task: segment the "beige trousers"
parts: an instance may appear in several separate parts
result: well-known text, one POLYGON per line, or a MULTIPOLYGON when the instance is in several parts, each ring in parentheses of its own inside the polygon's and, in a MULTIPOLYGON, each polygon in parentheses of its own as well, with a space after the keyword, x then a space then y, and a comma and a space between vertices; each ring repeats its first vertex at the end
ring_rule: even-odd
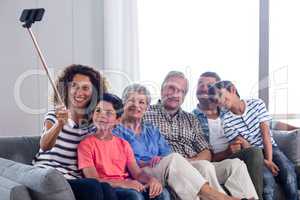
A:
POLYGON ((152 168, 150 167, 145 167, 143 168, 146 173, 155 177, 159 180, 165 185, 169 185, 176 193, 182 200, 194 200, 199 198, 197 196, 199 192, 201 187, 207 182, 199 172, 183 157, 177 153, 173 153, 163 158, 159 163, 159 164, 152 168))
POLYGON ((249 198, 253 197, 258 200, 258 196, 254 186, 248 173, 247 167, 244 162, 236 158, 234 159, 227 159, 220 162, 211 162, 204 160, 192 161, 190 162, 200 173, 204 178, 208 181, 209 185, 221 192, 225 193, 223 189, 220 184, 224 185, 228 190, 232 196, 240 198, 249 198))

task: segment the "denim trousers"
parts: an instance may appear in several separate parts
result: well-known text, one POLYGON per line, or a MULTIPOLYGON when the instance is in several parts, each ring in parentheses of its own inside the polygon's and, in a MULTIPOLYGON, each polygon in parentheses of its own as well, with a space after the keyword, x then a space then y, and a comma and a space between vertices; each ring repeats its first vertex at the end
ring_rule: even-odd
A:
POLYGON ((69 183, 74 194, 76 200, 118 200, 117 196, 112 187, 107 183, 102 183, 95 179, 87 178, 83 178, 79 179, 72 179, 68 180, 68 184, 69 183))
MULTIPOLYGON (((143 192, 139 192, 133 189, 129 189, 121 188, 117 187, 119 188, 114 188, 114 190, 120 200, 150 200, 148 193, 148 191, 143 192)), ((164 189, 162 193, 158 196, 153 199, 155 200, 170 200, 170 195, 167 189, 164 189)))
POLYGON ((285 198, 289 200, 299 200, 297 186, 297 178, 294 165, 284 154, 278 147, 273 147, 273 161, 279 168, 279 172, 277 176, 273 176, 273 175, 269 169, 265 166, 263 170, 263 174, 264 188, 263 192, 264 200, 272 200, 277 199, 276 194, 276 182, 280 184, 280 185, 283 189, 284 190, 285 198))

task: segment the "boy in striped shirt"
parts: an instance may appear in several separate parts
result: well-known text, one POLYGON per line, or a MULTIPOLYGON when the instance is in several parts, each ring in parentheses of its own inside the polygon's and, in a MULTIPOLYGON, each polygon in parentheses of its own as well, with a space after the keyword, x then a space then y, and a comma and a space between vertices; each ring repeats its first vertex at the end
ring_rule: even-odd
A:
POLYGON ((223 124, 225 136, 229 139, 229 141, 235 142, 239 141, 242 145, 243 148, 247 148, 251 146, 258 147, 263 149, 265 166, 263 171, 264 189, 263 195, 265 200, 271 200, 276 199, 275 194, 275 181, 278 181, 283 187, 287 199, 292 200, 297 200, 299 199, 297 191, 297 180, 294 165, 280 150, 274 140, 270 131, 269 126, 270 116, 263 101, 259 99, 250 99, 246 100, 240 99, 240 97, 235 86, 229 81, 219 81, 214 86, 209 89, 209 95, 213 98, 217 97, 222 106, 223 106, 228 110, 221 116, 223 124))

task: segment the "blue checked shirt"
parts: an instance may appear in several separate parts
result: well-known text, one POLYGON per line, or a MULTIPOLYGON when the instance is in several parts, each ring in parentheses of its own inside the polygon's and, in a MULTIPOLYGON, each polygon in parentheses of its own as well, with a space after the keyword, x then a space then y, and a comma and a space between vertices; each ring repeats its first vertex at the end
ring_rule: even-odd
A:
POLYGON ((197 106, 197 108, 192 111, 192 112, 196 117, 199 120, 203 134, 207 141, 209 142, 209 128, 208 119, 204 112, 202 112, 197 106))
MULTIPOLYGON (((207 141, 209 142, 209 128, 208 119, 205 113, 197 106, 192 112, 199 121, 199 123, 200 123, 203 134, 207 141)), ((222 109, 219 110, 220 114, 221 119, 224 115, 226 111, 222 109)))

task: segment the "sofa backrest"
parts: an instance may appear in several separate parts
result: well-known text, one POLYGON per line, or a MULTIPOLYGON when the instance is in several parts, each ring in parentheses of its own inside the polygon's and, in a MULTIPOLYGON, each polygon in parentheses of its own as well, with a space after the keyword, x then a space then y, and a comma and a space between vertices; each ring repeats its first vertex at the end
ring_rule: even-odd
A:
POLYGON ((32 160, 38 151, 39 149, 39 143, 40 137, 38 136, 29 136, 31 137, 25 136, 27 137, 0 137, 0 157, 22 163, 31 165, 32 160))

